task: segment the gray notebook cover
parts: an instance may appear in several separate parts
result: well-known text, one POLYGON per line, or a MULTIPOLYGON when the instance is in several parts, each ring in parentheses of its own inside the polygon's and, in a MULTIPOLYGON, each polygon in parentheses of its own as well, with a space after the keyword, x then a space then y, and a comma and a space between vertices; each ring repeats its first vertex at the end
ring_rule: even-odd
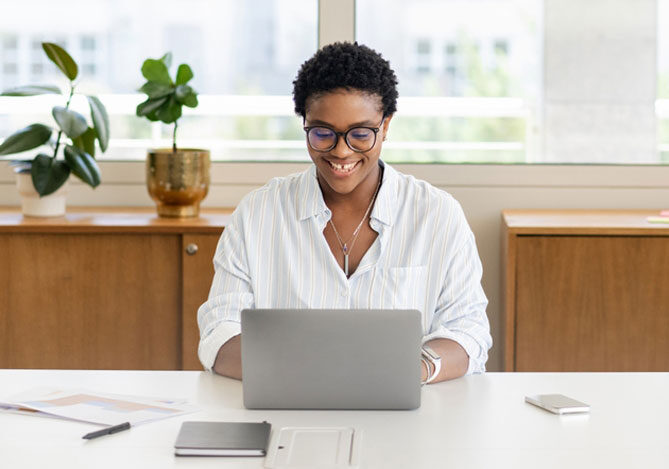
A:
POLYGON ((200 455, 205 456, 265 456, 271 427, 270 423, 264 422, 204 422, 192 421, 183 423, 175 443, 175 454, 182 456, 200 455))

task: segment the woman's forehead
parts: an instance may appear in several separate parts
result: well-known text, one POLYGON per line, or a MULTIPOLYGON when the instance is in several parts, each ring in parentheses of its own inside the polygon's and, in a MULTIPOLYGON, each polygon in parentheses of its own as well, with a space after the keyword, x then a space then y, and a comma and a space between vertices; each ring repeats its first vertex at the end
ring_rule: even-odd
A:
POLYGON ((336 121, 344 125, 368 120, 377 121, 381 118, 382 110, 382 98, 376 94, 353 89, 354 90, 342 88, 326 92, 314 94, 307 99, 306 104, 306 119, 334 123, 336 121))

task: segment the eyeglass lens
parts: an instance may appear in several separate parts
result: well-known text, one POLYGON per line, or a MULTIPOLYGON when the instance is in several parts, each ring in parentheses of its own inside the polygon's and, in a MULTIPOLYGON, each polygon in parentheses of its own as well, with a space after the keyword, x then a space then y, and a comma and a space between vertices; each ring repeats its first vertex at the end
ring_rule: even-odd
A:
MULTIPOLYGON (((375 145, 375 133, 372 129, 361 127, 349 129, 345 134, 345 138, 346 142, 351 149, 355 151, 368 151, 375 145)), ((307 134, 310 146, 316 150, 323 151, 329 151, 336 145, 337 135, 335 131, 326 127, 312 127, 307 134)))

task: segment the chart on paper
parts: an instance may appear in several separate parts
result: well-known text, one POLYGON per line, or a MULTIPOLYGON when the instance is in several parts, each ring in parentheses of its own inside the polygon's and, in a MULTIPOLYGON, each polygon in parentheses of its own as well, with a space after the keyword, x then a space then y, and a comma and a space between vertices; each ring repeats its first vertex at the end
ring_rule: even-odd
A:
POLYGON ((27 392, 0 403, 0 407, 9 410, 43 414, 47 416, 100 424, 105 425, 111 425, 126 422, 136 425, 196 411, 197 407, 183 400, 158 398, 100 393, 83 390, 40 389, 27 392))

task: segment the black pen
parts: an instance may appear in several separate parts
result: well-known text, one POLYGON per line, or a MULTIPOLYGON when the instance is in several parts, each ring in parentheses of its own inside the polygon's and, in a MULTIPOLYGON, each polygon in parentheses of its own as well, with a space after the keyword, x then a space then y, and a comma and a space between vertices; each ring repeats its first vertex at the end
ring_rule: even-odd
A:
POLYGON ((120 424, 112 426, 107 427, 103 429, 95 431, 88 433, 81 438, 85 439, 93 439, 102 436, 119 432, 129 429, 131 425, 128 421, 120 424))

